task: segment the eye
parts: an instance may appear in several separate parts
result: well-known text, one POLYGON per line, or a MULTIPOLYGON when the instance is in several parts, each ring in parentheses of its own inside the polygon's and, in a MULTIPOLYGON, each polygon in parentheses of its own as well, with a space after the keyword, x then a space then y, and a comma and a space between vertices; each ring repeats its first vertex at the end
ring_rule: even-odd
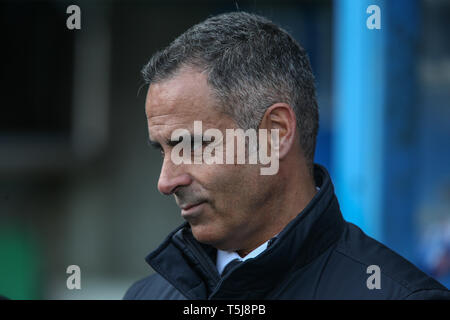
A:
POLYGON ((152 141, 151 140, 148 142, 151 147, 156 150, 160 153, 161 157, 164 157, 164 151, 162 147, 158 142, 152 141))

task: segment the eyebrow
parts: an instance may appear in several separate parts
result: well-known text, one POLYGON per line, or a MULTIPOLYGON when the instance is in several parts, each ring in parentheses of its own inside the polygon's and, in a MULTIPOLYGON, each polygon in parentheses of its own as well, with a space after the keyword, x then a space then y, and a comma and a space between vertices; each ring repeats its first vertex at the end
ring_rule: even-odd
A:
MULTIPOLYGON (((170 139, 169 138, 165 140, 165 144, 172 147, 176 146, 184 137, 185 136, 181 136, 180 135, 179 140, 175 140, 173 141, 170 139)), ((148 143, 151 147, 156 148, 154 149, 162 150, 162 147, 160 143, 156 141, 151 140, 151 138, 149 138, 148 143)), ((190 137, 192 144, 195 140, 195 137, 192 133, 190 136, 190 137)), ((200 138, 202 144, 205 144, 205 140, 204 142, 202 138, 200 138)))
MULTIPOLYGON (((148 143, 151 147, 156 148, 154 149, 162 150, 162 147, 160 143, 156 141, 154 141, 149 138, 148 143)), ((177 141, 177 140, 173 141, 170 139, 166 139, 164 143, 172 147, 176 145, 181 141, 183 137, 179 137, 181 138, 177 141)), ((193 139, 192 135, 191 138, 192 139, 193 139)))

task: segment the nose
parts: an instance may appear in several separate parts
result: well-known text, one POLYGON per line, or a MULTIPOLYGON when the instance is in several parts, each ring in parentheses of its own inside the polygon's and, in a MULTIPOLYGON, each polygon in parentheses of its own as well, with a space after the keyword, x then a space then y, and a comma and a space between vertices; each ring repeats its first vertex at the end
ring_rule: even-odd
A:
POLYGON ((190 185, 192 183, 192 179, 190 175, 183 171, 183 165, 176 165, 171 162, 170 159, 165 159, 163 164, 158 182, 158 190, 163 194, 167 195, 171 195, 177 188, 177 187, 190 185))

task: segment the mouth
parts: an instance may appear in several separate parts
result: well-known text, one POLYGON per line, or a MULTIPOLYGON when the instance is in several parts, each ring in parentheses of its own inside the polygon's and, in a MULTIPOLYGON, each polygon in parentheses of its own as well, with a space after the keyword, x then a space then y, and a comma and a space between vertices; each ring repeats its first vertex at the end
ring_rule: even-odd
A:
POLYGON ((193 216, 200 213, 201 206, 207 202, 205 201, 201 201, 201 202, 194 204, 190 204, 184 205, 181 207, 182 211, 181 214, 183 218, 185 218, 189 216, 193 216))

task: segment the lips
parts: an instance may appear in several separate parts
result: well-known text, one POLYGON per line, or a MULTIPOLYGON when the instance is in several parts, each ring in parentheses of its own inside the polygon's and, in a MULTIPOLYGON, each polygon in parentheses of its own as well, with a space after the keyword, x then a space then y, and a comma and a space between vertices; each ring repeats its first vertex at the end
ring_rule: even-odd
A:
POLYGON ((186 211, 205 202, 206 201, 202 201, 194 204, 189 204, 181 206, 181 209, 185 211, 186 211))
POLYGON ((195 204, 184 205, 182 206, 181 215, 182 217, 191 223, 196 223, 195 221, 200 217, 203 211, 202 209, 202 205, 206 203, 206 201, 202 201, 195 204))

